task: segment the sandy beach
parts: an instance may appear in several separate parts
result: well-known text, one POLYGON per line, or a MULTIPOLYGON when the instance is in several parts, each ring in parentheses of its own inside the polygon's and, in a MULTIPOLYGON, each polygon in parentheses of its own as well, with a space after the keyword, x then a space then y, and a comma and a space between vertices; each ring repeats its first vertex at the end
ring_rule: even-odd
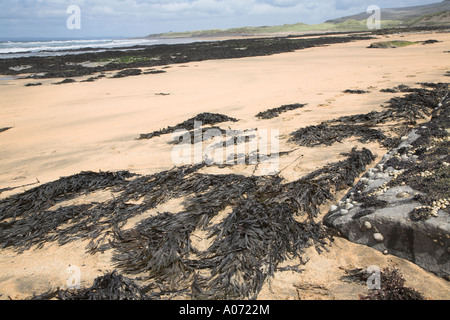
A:
MULTIPOLYGON (((167 72, 112 79, 113 72, 94 82, 79 82, 60 85, 52 84, 65 79, 31 79, 0 80, 0 128, 12 128, 0 134, 0 190, 12 188, 0 194, 0 200, 37 186, 85 171, 101 172, 126 170, 141 175, 149 175, 173 168, 170 134, 148 140, 138 140, 140 135, 174 125, 203 112, 220 113, 240 120, 224 124, 224 128, 279 130, 280 151, 295 151, 280 158, 281 176, 287 181, 293 181, 332 162, 342 160, 354 147, 367 148, 377 156, 376 164, 388 150, 376 142, 362 143, 353 138, 329 146, 300 147, 288 141, 291 133, 301 128, 344 116, 379 111, 388 100, 404 93, 386 93, 379 90, 402 85, 416 87, 419 82, 448 82, 450 33, 409 33, 380 36, 375 39, 312 48, 267 56, 194 62, 153 68, 167 72), (439 42, 425 45, 421 44, 392 49, 367 49, 372 42, 392 40, 423 41, 436 38, 439 42), (263 120, 255 117, 260 111, 296 103, 306 104, 304 108, 284 113, 275 119, 263 120), (365 94, 343 93, 348 89, 369 91, 365 94), (40 86, 26 87, 26 83, 41 82, 40 86)), ((366 286, 340 281, 346 270, 371 266, 399 268, 408 284, 430 300, 450 299, 449 282, 407 261, 337 237, 326 252, 319 254, 310 247, 304 257, 310 261, 300 268, 305 272, 279 271, 261 290, 258 299, 279 300, 318 299, 356 299, 367 292, 366 286)), ((52 242, 37 250, 31 249, 19 254, 10 248, 0 249, 0 299, 21 299, 67 285, 67 268, 72 265, 81 267, 81 285, 90 286, 95 278, 115 269, 111 261, 112 250, 92 255, 85 252, 87 241, 77 241, 61 246, 52 242)), ((126 228, 130 228, 143 219, 161 212, 180 212, 181 201, 172 200, 127 222, 126 228)), ((202 172, 217 174, 258 174, 254 166, 238 165, 221 169, 216 167, 204 168, 202 172)), ((70 204, 80 204, 92 201, 105 201, 114 197, 114 193, 104 191, 71 200, 70 204)), ((206 245, 205 236, 199 231, 196 245, 200 248, 206 245)), ((318 220, 329 210, 330 203, 322 207, 318 220)), ((284 266, 299 264, 297 260, 285 261, 284 266)))

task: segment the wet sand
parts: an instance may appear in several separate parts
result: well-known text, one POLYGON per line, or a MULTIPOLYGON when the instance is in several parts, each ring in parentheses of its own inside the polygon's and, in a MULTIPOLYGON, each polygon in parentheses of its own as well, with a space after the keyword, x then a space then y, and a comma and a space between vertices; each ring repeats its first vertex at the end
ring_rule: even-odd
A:
MULTIPOLYGON (((440 43, 392 49, 366 49, 371 43, 379 40, 366 40, 262 57, 193 62, 164 69, 167 73, 143 75, 118 79, 103 78, 91 83, 51 84, 65 79, 40 79, 41 86, 25 87, 31 80, 0 80, 0 128, 12 127, 0 135, 0 189, 20 187, 0 194, 2 198, 34 187, 25 185, 48 182, 84 171, 112 171, 127 170, 140 174, 150 174, 172 168, 170 135, 146 140, 136 140, 140 135, 179 123, 202 112, 215 112, 241 120, 229 125, 234 129, 276 129, 280 131, 280 151, 297 150, 288 156, 280 158, 283 177, 289 182, 342 157, 340 153, 349 151, 356 146, 368 148, 380 158, 387 151, 375 143, 362 144, 351 138, 330 147, 305 148, 287 142, 290 133, 300 128, 342 116, 381 110, 381 105, 394 96, 403 94, 381 93, 380 89, 391 88, 401 84, 413 86, 418 82, 446 82, 445 72, 449 70, 448 55, 450 35, 443 33, 414 34, 382 36, 378 39, 420 41, 436 38, 440 43), (293 103, 307 104, 304 108, 284 113, 280 117, 269 120, 256 119, 255 115, 261 111, 293 103), (347 89, 366 90, 370 93, 359 95, 342 93, 347 89)), ((318 254, 312 249, 307 254, 310 260, 301 274, 290 271, 280 272, 262 289, 259 299, 357 299, 359 294, 366 294, 366 287, 339 281, 345 269, 377 265, 381 267, 394 266, 400 269, 407 281, 407 285, 415 288, 430 299, 449 299, 450 287, 447 282, 404 260, 338 238, 328 253, 318 254), (299 284, 311 284, 323 287, 314 294, 295 288, 299 284)), ((40 250, 31 250, 19 255, 8 249, 0 250, 0 299, 22 299, 30 295, 66 285, 67 267, 74 264, 81 267, 82 285, 90 286, 94 278, 114 269, 109 259, 111 253, 89 255, 84 252, 85 243, 76 242, 62 247, 50 243, 40 250)), ((210 168, 207 172, 252 174, 254 167, 241 165, 226 169, 210 168)), ((154 212, 179 211, 179 202, 165 204, 170 208, 157 208, 154 212)), ((285 265, 295 265, 295 261, 288 261, 285 265)))

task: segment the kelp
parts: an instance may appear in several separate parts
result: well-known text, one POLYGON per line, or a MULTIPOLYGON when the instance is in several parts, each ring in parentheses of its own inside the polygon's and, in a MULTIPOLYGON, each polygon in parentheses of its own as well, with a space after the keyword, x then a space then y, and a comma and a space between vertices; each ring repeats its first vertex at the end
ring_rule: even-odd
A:
POLYGON ((62 289, 52 290, 40 295, 35 295, 27 300, 49 300, 53 299, 60 300, 139 300, 150 300, 151 298, 145 294, 146 288, 137 285, 135 281, 113 271, 95 279, 93 285, 88 288, 71 289, 63 290, 62 289))
POLYGON ((368 91, 362 90, 358 90, 348 89, 342 92, 345 92, 343 93, 352 94, 365 94, 370 92, 368 91))
MULTIPOLYGON (((143 274, 145 280, 150 282, 147 293, 152 297, 162 297, 165 292, 189 296, 194 299, 255 298, 266 280, 272 276, 280 263, 291 257, 298 257, 303 264, 302 253, 313 244, 318 251, 327 250, 326 245, 332 238, 321 224, 314 221, 320 206, 334 199, 334 192, 348 187, 374 158, 370 151, 353 149, 346 160, 327 166, 321 170, 299 180, 287 183, 279 176, 245 176, 232 174, 216 175, 198 173, 206 164, 176 168, 147 176, 136 176, 127 172, 113 173, 85 173, 63 178, 0 201, 0 245, 21 251, 50 242, 66 243, 77 240, 91 240, 86 249, 90 253, 113 249, 113 262, 117 268, 127 274, 143 274), (183 199, 181 212, 176 213, 164 212, 141 221, 135 228, 124 230, 123 226, 128 220, 171 199, 183 199), (62 202, 99 190, 110 190, 115 193, 113 198, 103 203, 92 202, 79 205, 72 205, 62 202), (212 244, 204 251, 195 248, 192 242, 196 230, 204 230, 212 244), (221 222, 212 223, 213 219, 227 209, 231 211, 221 222), (295 216, 303 216, 307 217, 301 223, 295 216), (57 209, 48 210, 56 204, 60 205, 57 209)), ((92 291, 77 292, 76 298, 95 298, 92 291)), ((63 298, 71 298, 70 294, 66 292, 63 298)), ((115 298, 123 296, 114 294, 115 298)))
POLYGON ((301 257, 304 250, 313 244, 319 252, 326 247, 326 239, 331 239, 322 225, 314 222, 320 206, 334 198, 333 192, 347 187, 347 183, 337 182, 345 175, 357 177, 374 158, 367 148, 360 151, 353 149, 347 159, 337 164, 331 164, 328 170, 285 184, 280 176, 248 177, 233 175, 207 175, 195 173, 184 181, 183 189, 192 191, 193 195, 183 202, 184 211, 175 214, 166 212, 142 221, 133 229, 124 231, 117 229, 111 245, 115 250, 113 260, 118 268, 129 274, 148 274, 148 280, 168 285, 170 290, 191 289, 191 297, 197 299, 224 299, 255 298, 266 280, 272 276, 280 263, 289 257, 301 257), (192 234, 197 230, 204 230, 212 244, 204 251, 199 251, 192 243, 192 234), (220 223, 212 224, 212 220, 227 208, 232 210, 220 223), (294 216, 305 214, 308 218, 303 222, 298 222, 294 216))
POLYGON ((141 134, 139 140, 149 139, 163 135, 173 133, 178 130, 184 130, 191 131, 195 129, 195 122, 200 122, 204 125, 214 125, 219 123, 228 122, 237 122, 238 120, 234 118, 225 115, 206 112, 199 114, 194 117, 174 126, 170 126, 166 128, 146 134, 141 134))
POLYGON ((359 137, 358 141, 365 143, 375 141, 382 141, 388 138, 379 130, 364 126, 358 125, 344 125, 340 124, 336 125, 330 125, 326 123, 321 123, 321 124, 299 129, 291 134, 290 142, 293 142, 301 146, 312 147, 316 147, 322 145, 330 146, 337 142, 342 142, 343 140, 354 136, 359 137))
MULTIPOLYGON (((49 242, 57 241, 61 245, 80 239, 92 240, 89 246, 91 253, 96 252, 104 235, 116 225, 146 211, 165 201, 169 195, 164 188, 164 182, 176 178, 181 181, 185 175, 191 172, 192 168, 181 167, 173 170, 163 172, 144 178, 140 177, 134 180, 127 180, 136 176, 126 171, 97 173, 91 172, 85 172, 42 185, 20 194, 15 195, 0 201, 0 247, 13 247, 19 251, 27 250, 36 245, 40 247, 49 242), (94 202, 76 206, 70 205, 63 206, 63 202, 100 190, 109 190, 113 192, 121 192, 121 195, 103 203, 94 202), (146 190, 153 188, 152 196, 145 199, 141 205, 136 206, 128 203, 133 197, 143 198, 146 194, 146 190), (50 210, 53 205, 62 205, 55 210, 50 210)), ((193 169, 198 170, 198 166, 193 169)))
POLYGON ((271 109, 261 112, 256 115, 257 118, 264 119, 270 119, 278 117, 281 113, 284 113, 290 111, 299 109, 304 107, 307 104, 302 104, 296 103, 298 104, 294 104, 284 105, 280 107, 271 109))
POLYGON ((401 85, 394 89, 409 93, 402 97, 394 97, 388 101, 388 105, 384 106, 382 111, 372 111, 366 114, 359 114, 341 117, 324 122, 318 125, 314 125, 303 128, 291 133, 289 141, 297 144, 301 146, 314 147, 323 145, 329 146, 348 138, 353 137, 358 137, 358 141, 364 143, 377 141, 385 147, 391 148, 399 144, 400 140, 398 137, 391 138, 377 128, 378 125, 390 122, 402 123, 406 126, 411 128, 416 125, 418 120, 425 120, 432 116, 434 110, 438 109, 440 103, 448 94, 448 84, 444 83, 431 84, 422 82, 421 86, 432 89, 417 88, 401 85))
POLYGON ((114 74, 113 78, 122 78, 130 76, 137 76, 142 74, 142 70, 140 69, 133 68, 129 69, 125 69, 120 71, 115 75, 114 74))

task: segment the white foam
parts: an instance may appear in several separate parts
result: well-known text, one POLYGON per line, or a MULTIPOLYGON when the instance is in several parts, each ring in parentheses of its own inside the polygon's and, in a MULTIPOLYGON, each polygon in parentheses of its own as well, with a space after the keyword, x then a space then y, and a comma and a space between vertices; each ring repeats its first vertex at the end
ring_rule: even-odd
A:
POLYGON ((102 39, 98 40, 82 40, 56 41, 47 41, 39 42, 41 41, 23 42, 0 42, 0 54, 4 54, 25 53, 32 52, 34 53, 46 51, 61 51, 76 50, 86 48, 103 48, 128 47, 139 45, 148 45, 157 44, 159 40, 141 39, 125 39, 115 40, 102 39))

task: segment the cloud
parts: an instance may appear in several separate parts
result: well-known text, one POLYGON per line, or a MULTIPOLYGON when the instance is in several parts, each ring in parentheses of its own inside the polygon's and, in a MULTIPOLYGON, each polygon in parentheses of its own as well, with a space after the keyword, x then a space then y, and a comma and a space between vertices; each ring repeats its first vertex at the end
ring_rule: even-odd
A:
POLYGON ((361 7, 361 1, 359 0, 337 0, 335 6, 337 10, 346 10, 354 8, 358 8, 361 7))
POLYGON ((376 4, 382 7, 391 7, 424 4, 439 1, 435 0, 319 0, 315 1, 305 0, 10 0, 0 2, 0 37, 22 34, 27 35, 45 30, 48 34, 59 34, 69 35, 65 29, 67 16, 66 10, 69 5, 77 5, 81 7, 82 25, 79 35, 91 35, 102 34, 136 36, 172 30, 177 31, 248 26, 285 24, 301 22, 308 23, 320 23, 328 19, 332 19, 365 11, 369 5, 376 4))

